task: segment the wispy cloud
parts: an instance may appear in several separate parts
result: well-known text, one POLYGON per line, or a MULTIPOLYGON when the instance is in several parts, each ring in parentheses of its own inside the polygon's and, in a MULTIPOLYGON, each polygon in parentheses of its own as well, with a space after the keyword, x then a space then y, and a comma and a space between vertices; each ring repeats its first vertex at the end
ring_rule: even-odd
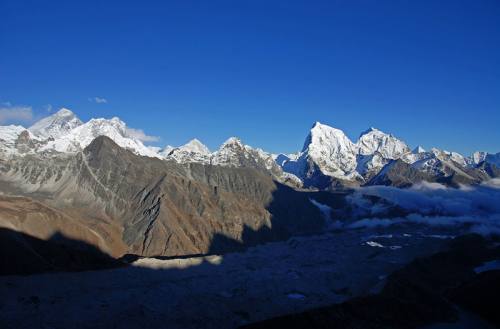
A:
POLYGON ((3 124, 15 122, 31 122, 33 119, 33 112, 31 107, 25 106, 12 106, 9 102, 5 103, 4 102, 4 106, 0 107, 0 124, 3 124))
POLYGON ((128 128, 127 129, 127 134, 131 137, 135 138, 143 142, 156 142, 160 140, 161 139, 157 136, 150 136, 144 133, 144 131, 140 129, 128 128))
POLYGON ((45 106, 44 107, 48 113, 51 113, 53 110, 53 108, 51 104, 48 104, 45 106))
POLYGON ((99 104, 107 103, 108 102, 107 99, 100 97, 91 97, 93 98, 88 98, 89 101, 92 102, 99 104))

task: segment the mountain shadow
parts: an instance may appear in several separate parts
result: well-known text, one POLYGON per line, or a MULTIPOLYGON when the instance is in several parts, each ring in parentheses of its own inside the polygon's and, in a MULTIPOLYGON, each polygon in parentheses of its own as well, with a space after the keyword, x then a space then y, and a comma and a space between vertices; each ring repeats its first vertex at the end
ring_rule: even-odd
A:
POLYGON ((5 228, 0 228, 0 275, 22 275, 46 272, 63 271, 76 271, 95 270, 112 268, 123 266, 123 263, 115 259, 104 253, 94 246, 82 241, 69 238, 60 233, 56 233, 47 240, 43 240, 24 233, 5 228))
POLYGON ((395 328, 418 328, 437 323, 456 323, 464 320, 464 310, 478 314, 489 323, 477 323, 457 324, 457 328, 500 326, 500 317, 494 301, 500 292, 500 270, 491 270, 480 273, 475 272, 476 267, 500 257, 500 248, 497 241, 488 241, 478 235, 471 234, 452 240, 448 249, 423 258, 418 258, 388 276, 386 283, 379 293, 354 298, 342 303, 310 310, 300 313, 286 315, 247 325, 241 328, 251 329, 276 328, 361 328, 369 329, 395 328))
MULTIPOLYGON (((457 320, 459 315, 454 305, 458 305, 478 314, 495 324, 499 324, 495 304, 490 302, 500 293, 498 282, 498 271, 476 275, 473 269, 483 263, 500 257, 500 248, 497 243, 493 246, 481 237, 474 235, 453 240, 449 250, 416 260, 390 275, 380 293, 351 299, 343 303, 247 325, 251 328, 392 328, 417 328, 423 325, 445 321, 452 322, 457 320)), ((17 274, 26 274, 38 271, 77 270, 108 268, 118 264, 104 255, 80 242, 57 235, 46 241, 23 235, 8 229, 0 229, 2 274, 12 274, 12 267, 17 265, 17 274), (11 243, 10 249, 5 249, 4 243, 11 243), (11 273, 4 273, 7 267, 11 267, 11 273), (19 258, 25 261, 15 262, 19 258)), ((204 259, 186 266, 160 268, 136 267, 132 266, 127 269, 124 285, 135 284, 137 279, 146 282, 164 281, 181 282, 186 278, 200 275, 200 270, 209 270, 223 264, 204 259)), ((34 291, 28 302, 35 304, 47 303, 46 288, 44 294, 34 291)), ((35 325, 40 320, 36 317, 26 317, 25 319, 11 318, 7 324, 20 322, 35 325)), ((148 324, 149 319, 142 316, 135 322, 127 322, 127 328, 140 327, 139 322, 148 324)), ((140 314, 145 310, 139 303, 133 308, 122 311, 129 313, 140 314)), ((24 299, 16 307, 29 307, 24 299)), ((44 311, 58 306, 44 304, 44 311)), ((66 314, 56 321, 64 322, 63 318, 74 314, 66 314)), ((115 273, 111 273, 105 277, 114 277, 115 273)), ((120 322, 123 326, 123 319, 113 319, 120 322)), ((144 284, 146 290, 151 288, 148 284, 144 284)), ((168 312, 168 309, 159 308, 163 312, 168 312)), ((253 309, 249 303, 248 313, 253 309)), ((246 247, 242 242, 240 248, 246 247)), ((223 263, 227 261, 219 257, 223 263)), ((235 261, 228 258, 227 262, 235 261)), ((57 285, 59 281, 52 281, 57 285)))
POLYGON ((269 225, 264 225, 257 229, 254 229, 247 225, 243 225, 240 237, 235 239, 219 233, 213 235, 209 248, 209 254, 218 254, 243 250, 249 247, 268 242, 285 240, 293 236, 300 235, 308 235, 322 232, 325 227, 325 223, 326 219, 321 212, 310 200, 310 193, 305 192, 301 193, 288 186, 275 182, 276 188, 272 193, 272 197, 265 209, 271 214, 269 225))
MULTIPOLYGON (((142 257, 132 254, 127 254, 119 259, 115 259, 101 251, 96 247, 88 243, 70 238, 58 232, 46 240, 6 228, 0 228, 0 275, 21 275, 48 272, 54 272, 96 270, 123 266, 142 257)), ((256 230, 247 225, 243 224, 237 237, 230 237, 220 233, 215 233, 212 237, 207 253, 167 257, 159 255, 153 258, 163 259, 184 258, 241 251, 248 247, 267 242, 285 240, 295 235, 304 235, 322 232, 325 226, 325 218, 316 206, 310 202, 310 193, 299 193, 290 187, 276 182, 276 187, 266 208, 271 215, 268 225, 264 225, 256 230)))

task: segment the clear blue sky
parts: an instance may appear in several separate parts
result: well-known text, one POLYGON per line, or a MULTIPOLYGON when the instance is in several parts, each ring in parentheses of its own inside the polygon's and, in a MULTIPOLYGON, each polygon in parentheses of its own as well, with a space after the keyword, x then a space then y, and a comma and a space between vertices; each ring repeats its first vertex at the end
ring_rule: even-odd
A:
POLYGON ((119 116, 132 127, 143 129, 147 134, 161 137, 160 145, 179 145, 196 136, 213 150, 229 136, 238 135, 245 143, 274 152, 299 150, 313 121, 320 121, 342 129, 353 139, 370 126, 392 133, 414 146, 418 144, 469 153, 478 149, 493 152, 500 152, 500 0, 402 1, 226 1, 36 1, 0 0, 0 102, 32 107, 37 117, 48 114, 44 106, 69 107, 82 118, 119 116), (96 97, 107 99, 107 104, 88 100, 96 97))

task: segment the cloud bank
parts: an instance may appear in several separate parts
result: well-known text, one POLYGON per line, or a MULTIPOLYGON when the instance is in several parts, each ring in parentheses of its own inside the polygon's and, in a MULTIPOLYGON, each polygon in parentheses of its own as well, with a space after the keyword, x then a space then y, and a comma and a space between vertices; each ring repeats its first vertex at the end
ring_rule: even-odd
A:
POLYGON ((365 213, 365 217, 343 226, 347 228, 361 228, 384 227, 404 223, 413 223, 434 226, 467 226, 470 231, 486 235, 491 234, 500 234, 500 179, 494 179, 478 186, 469 186, 456 189, 450 188, 434 183, 424 183, 416 185, 408 189, 402 189, 384 186, 375 186, 359 188, 350 196, 350 201, 358 210, 359 215, 365 213), (401 215, 392 217, 384 216, 391 212, 401 213, 401 215), (379 201, 369 201, 374 199, 379 201))

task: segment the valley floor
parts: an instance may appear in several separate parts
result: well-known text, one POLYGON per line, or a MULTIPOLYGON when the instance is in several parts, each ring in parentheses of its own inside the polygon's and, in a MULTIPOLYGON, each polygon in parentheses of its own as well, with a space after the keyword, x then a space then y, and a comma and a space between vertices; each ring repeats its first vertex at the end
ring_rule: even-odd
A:
POLYGON ((441 235, 428 235, 420 229, 415 228, 404 231, 400 229, 385 229, 383 237, 374 231, 355 231, 332 233, 317 236, 293 238, 285 242, 270 243, 252 248, 245 252, 195 258, 162 260, 149 258, 136 260, 132 266, 109 270, 72 273, 52 273, 27 276, 0 276, 0 327, 5 328, 221 328, 231 328, 280 315, 298 312, 308 309, 339 302, 381 288, 387 275, 418 256, 423 256, 437 251, 447 240, 446 231, 441 235))

